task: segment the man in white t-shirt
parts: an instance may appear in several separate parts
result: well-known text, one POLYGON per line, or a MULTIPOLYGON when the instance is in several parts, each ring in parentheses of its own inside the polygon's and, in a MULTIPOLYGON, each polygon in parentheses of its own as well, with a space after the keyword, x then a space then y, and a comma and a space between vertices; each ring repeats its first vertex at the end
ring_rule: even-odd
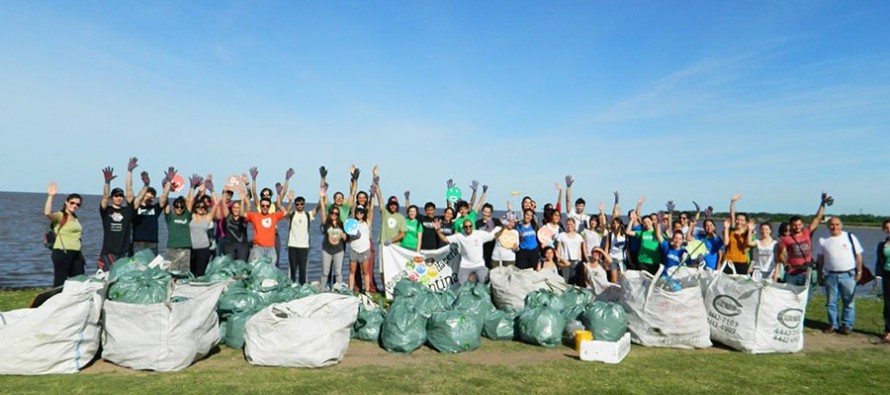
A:
POLYGON ((827 300, 827 311, 829 327, 823 331, 827 333, 833 333, 837 331, 845 335, 850 334, 853 328, 855 317, 854 295, 856 284, 860 280, 862 272, 862 247, 858 239, 853 235, 843 231, 841 219, 834 217, 828 221, 830 236, 819 239, 817 264, 820 283, 824 283, 827 300), (838 296, 844 304, 839 323, 838 318, 838 296))
POLYGON ((289 221, 288 244, 289 276, 293 282, 297 282, 297 273, 299 273, 299 284, 303 284, 307 283, 307 269, 310 244, 310 222, 314 220, 321 206, 321 202, 311 211, 305 210, 305 197, 299 196, 294 201, 295 211, 291 213, 289 221))
POLYGON ((474 274, 476 283, 487 283, 489 270, 485 264, 483 250, 483 244, 491 241, 500 236, 504 227, 496 227, 491 233, 483 230, 474 230, 474 223, 469 219, 464 219, 460 224, 463 233, 457 232, 450 236, 445 236, 441 231, 441 224, 438 219, 435 224, 435 228, 438 238, 446 243, 453 243, 459 245, 461 260, 458 275, 458 279, 460 284, 467 282, 470 274, 474 274))

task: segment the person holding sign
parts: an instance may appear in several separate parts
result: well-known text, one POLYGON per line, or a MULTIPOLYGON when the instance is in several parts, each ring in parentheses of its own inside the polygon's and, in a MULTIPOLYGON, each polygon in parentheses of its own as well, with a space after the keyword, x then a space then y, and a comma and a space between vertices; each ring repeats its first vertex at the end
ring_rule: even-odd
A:
POLYGON ((453 243, 459 245, 461 260, 458 275, 458 280, 460 284, 467 283, 470 274, 474 275, 476 283, 486 283, 488 280, 488 274, 489 270, 486 266, 483 256, 483 244, 487 242, 491 241, 500 236, 503 231, 503 227, 496 228, 494 232, 479 231, 475 231, 473 223, 470 219, 463 219, 460 223, 463 233, 456 233, 450 236, 445 236, 441 231, 441 222, 437 221, 435 227, 438 237, 445 243, 453 243))
MULTIPOLYGON (((397 196, 391 196, 386 201, 386 205, 380 207, 381 223, 381 227, 379 239, 380 247, 381 252, 384 246, 389 246, 394 243, 398 243, 405 237, 407 229, 405 218, 398 212, 399 202, 397 196)), ((376 195, 378 202, 383 202, 381 188, 379 184, 379 170, 376 165, 373 169, 374 186, 375 186, 373 193, 376 195)), ((382 260, 379 266, 382 275, 384 268, 382 260)))

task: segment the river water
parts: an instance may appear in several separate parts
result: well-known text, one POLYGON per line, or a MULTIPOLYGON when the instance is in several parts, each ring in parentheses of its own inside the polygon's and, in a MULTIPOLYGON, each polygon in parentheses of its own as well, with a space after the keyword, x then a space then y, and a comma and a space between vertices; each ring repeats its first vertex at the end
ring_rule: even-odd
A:
MULTIPOLYGON (((0 207, 14 211, 21 209, 22 215, 12 215, 0 223, 0 288, 45 287, 51 285, 53 269, 49 251, 43 246, 43 235, 48 225, 48 221, 42 214, 46 195, 41 193, 0 192, 0 207)), ((87 273, 94 272, 97 268, 96 264, 102 240, 102 228, 98 210, 100 195, 85 195, 78 216, 84 228, 82 243, 82 249, 87 262, 87 273)), ((874 269, 875 259, 875 247, 886 235, 877 228, 846 228, 858 237, 864 248, 864 263, 870 268, 874 269)), ((321 233, 312 235, 311 242, 308 273, 310 281, 315 281, 321 278, 321 233)), ((166 254, 166 225, 162 219, 159 224, 160 232, 159 254, 166 254)), ((286 248, 283 247, 278 267, 286 268, 287 257, 286 248)), ((815 233, 814 240, 829 233, 823 225, 815 233)), ((378 214, 372 226, 372 235, 377 236, 379 229, 378 214)), ((60 207, 65 196, 58 195, 54 202, 54 211, 60 207)), ((282 220, 279 224, 279 232, 284 235, 288 232, 286 223, 282 220)), ((873 289, 873 284, 867 284, 861 291, 873 289)), ((348 271, 348 263, 344 265, 344 278, 348 271)))

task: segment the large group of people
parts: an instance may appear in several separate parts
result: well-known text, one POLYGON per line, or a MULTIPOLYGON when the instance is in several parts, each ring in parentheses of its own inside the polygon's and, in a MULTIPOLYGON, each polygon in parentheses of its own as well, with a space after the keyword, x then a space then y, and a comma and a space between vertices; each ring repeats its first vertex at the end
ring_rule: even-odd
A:
MULTIPOLYGON (((774 238, 771 223, 756 224, 747 214, 735 211, 741 195, 735 194, 730 198, 729 215, 719 233, 712 207, 703 210, 693 201, 694 211, 680 212, 670 200, 663 210, 644 215, 645 198, 640 197, 623 220, 616 191, 610 218, 601 202, 596 214, 587 214, 585 199, 571 200, 574 178, 566 176, 563 202, 563 183, 556 183, 557 201, 545 204, 539 215, 537 204, 529 195, 522 199, 518 214, 507 201, 503 217, 494 217, 494 206, 486 201, 488 186, 472 181, 470 200, 446 199, 442 215, 437 215, 437 204, 426 201, 423 214, 410 201, 410 192, 405 190, 403 215, 398 196, 384 198, 376 165, 368 191, 358 191, 360 169, 349 166, 349 193, 336 192, 328 199, 327 168, 321 166, 317 205, 309 211, 305 199, 288 188, 295 171, 287 169, 283 181, 257 192, 258 168, 228 180, 219 194, 214 188, 212 175, 182 178, 172 166, 164 174, 159 198, 147 172, 141 172, 142 187, 137 193, 133 188, 133 171, 139 166, 136 158, 129 159, 124 188, 111 188, 116 175, 111 167, 103 168, 104 186, 99 209, 104 237, 96 265, 106 271, 118 260, 146 248, 158 254, 160 215, 167 226, 166 254, 170 270, 203 276, 211 257, 225 255, 241 260, 270 259, 277 264, 284 240, 290 279, 306 284, 311 235, 320 229, 322 287, 331 281, 357 291, 375 291, 373 233, 377 233, 378 248, 395 245, 418 253, 457 243, 462 257, 458 281, 486 282, 491 268, 514 265, 520 269, 549 271, 578 286, 590 286, 587 273, 601 267, 610 282, 617 282, 622 270, 640 270, 656 274, 661 267, 695 266, 796 285, 805 285, 813 272, 827 292, 828 332, 851 333, 855 318, 854 290, 863 273, 862 247, 855 235, 844 231, 839 217, 828 219, 829 235, 814 242, 812 238, 833 198, 823 192, 817 212, 808 225, 797 215, 782 224, 774 238), (287 222, 287 234, 279 234, 277 222, 287 222), (375 214, 380 218, 380 229, 371 229, 375 214), (170 202, 170 193, 185 192, 170 202), (349 262, 344 280, 343 261, 349 262)), ((86 261, 81 251, 82 228, 77 215, 83 200, 79 194, 69 194, 60 210, 53 212, 53 199, 59 188, 50 182, 44 212, 56 237, 52 245, 55 287, 67 278, 84 273, 86 261)), ((890 268, 890 220, 882 225, 888 237, 877 246, 877 275, 890 268)), ((884 292, 885 341, 890 341, 890 305, 884 292)), ((445 184, 450 192, 457 189, 452 179, 445 184)), ((890 289, 887 275, 883 280, 884 289, 890 289)))

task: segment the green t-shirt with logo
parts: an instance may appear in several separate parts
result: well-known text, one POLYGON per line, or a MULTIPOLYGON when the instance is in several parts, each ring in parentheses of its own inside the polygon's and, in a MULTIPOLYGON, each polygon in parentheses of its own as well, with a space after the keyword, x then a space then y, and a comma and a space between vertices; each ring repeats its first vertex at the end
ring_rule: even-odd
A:
POLYGON ((189 224, 192 218, 192 214, 189 212, 184 210, 182 214, 178 215, 171 211, 171 212, 165 215, 165 221, 167 225, 168 233, 168 248, 191 248, 191 240, 189 224))
POLYGON ((465 220, 469 219, 474 230, 476 230, 476 226, 477 212, 470 210, 466 216, 461 217, 454 220, 453 225, 455 232, 465 234, 462 227, 465 220))
POLYGON ((638 262, 648 265, 657 265, 661 263, 662 259, 659 243, 654 230, 645 231, 641 230, 636 234, 640 241, 641 246, 638 258, 638 262))
POLYGON ((399 212, 391 213, 387 210, 382 210, 381 219, 381 229, 379 241, 382 243, 386 240, 390 240, 397 236, 402 231, 408 232, 405 218, 399 212))
POLYGON ((416 250, 418 243, 418 234, 423 231, 422 225, 420 221, 416 219, 405 219, 406 228, 406 232, 405 236, 401 242, 401 247, 412 250, 416 250))

